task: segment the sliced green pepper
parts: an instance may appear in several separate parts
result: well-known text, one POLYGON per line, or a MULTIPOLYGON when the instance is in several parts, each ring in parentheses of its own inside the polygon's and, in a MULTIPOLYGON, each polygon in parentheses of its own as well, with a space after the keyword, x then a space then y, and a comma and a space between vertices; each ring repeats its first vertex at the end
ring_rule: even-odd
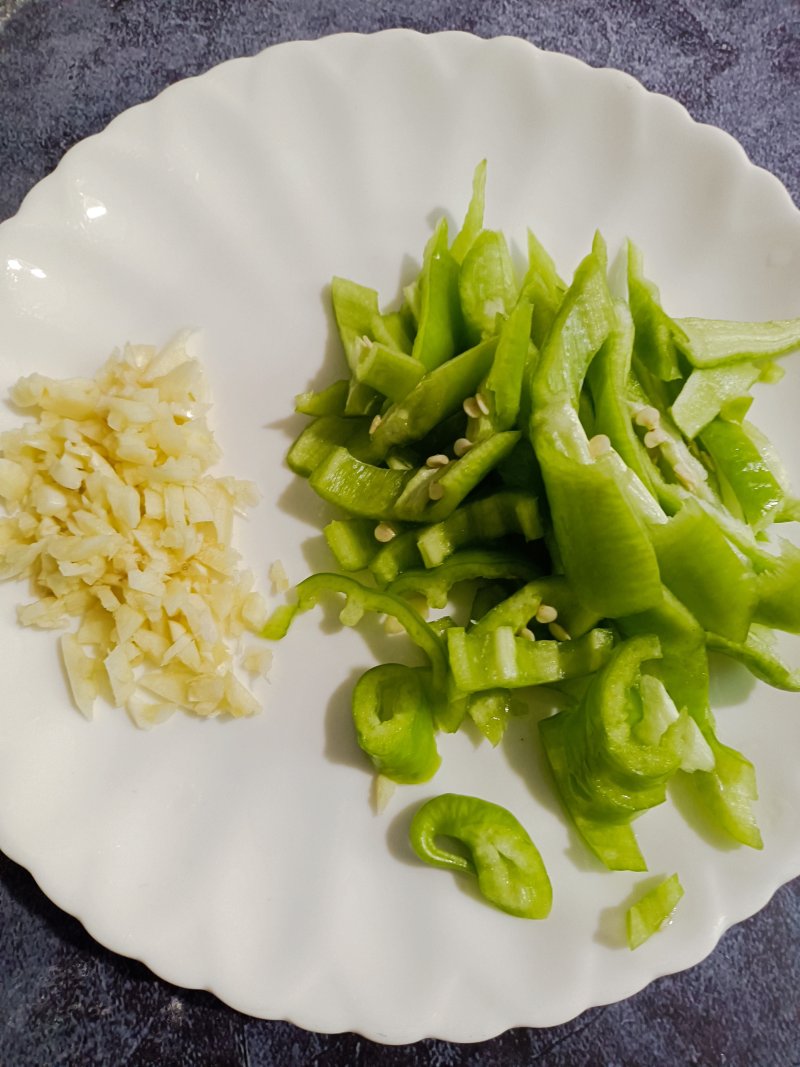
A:
POLYGON ((459 266, 448 249, 448 229, 446 221, 443 217, 439 222, 425 249, 422 270, 418 280, 419 306, 416 335, 411 356, 422 364, 427 372, 451 359, 458 350, 463 330, 462 316, 458 293, 459 266))
POLYGON ((677 875, 674 874, 643 895, 639 900, 629 907, 626 913, 626 929, 629 948, 633 951, 660 929, 673 913, 684 892, 677 875))
MULTIPOLYGON (((336 276, 331 283, 331 294, 334 316, 348 365, 354 375, 363 344, 363 338, 392 345, 393 338, 384 326, 378 303, 378 295, 376 291, 336 276)), ((350 384, 344 412, 349 415, 372 415, 380 406, 380 396, 367 386, 353 378, 350 384)))
POLYGON ((690 779, 712 821, 737 841, 754 848, 762 848, 762 843, 752 806, 758 796, 753 765, 742 754, 719 741, 709 703, 709 684, 706 636, 697 620, 666 588, 661 603, 651 611, 619 620, 620 627, 625 634, 657 634, 661 645, 662 657, 654 671, 663 681, 678 708, 686 708, 698 726, 714 756, 714 768, 708 771, 697 770, 690 779))
POLYGON ((740 662, 750 670, 754 675, 773 687, 794 692, 800 691, 800 669, 793 669, 785 665, 777 653, 773 636, 768 628, 754 622, 744 642, 733 642, 717 634, 708 633, 707 640, 709 649, 720 652, 740 662))
POLYGON ((367 567, 380 547, 375 537, 375 523, 371 519, 333 520, 326 525, 323 531, 327 543, 340 567, 347 571, 358 571, 367 567))
POLYGON ((406 483, 396 501, 395 511, 399 519, 411 522, 438 522, 450 516, 464 499, 494 467, 510 454, 520 438, 518 430, 496 434, 472 447, 465 455, 442 468, 424 469, 417 472, 413 480, 406 483))
POLYGON ((357 431, 367 425, 368 421, 361 418, 344 418, 334 415, 324 415, 307 425, 293 443, 287 455, 287 462, 292 472, 308 478, 324 460, 336 449, 352 440, 357 431))
POLYGON ((747 425, 716 418, 701 431, 700 440, 703 447, 711 456, 718 471, 725 479, 734 494, 746 521, 757 531, 765 529, 774 519, 783 502, 785 492, 780 480, 772 470, 768 459, 762 453, 748 431, 747 425))
POLYGON ((317 392, 310 391, 297 395, 295 399, 295 409, 297 413, 313 416, 334 415, 343 416, 350 384, 348 379, 342 379, 317 392))
POLYGON ((494 541, 509 534, 519 534, 529 541, 539 538, 544 534, 536 498, 528 494, 511 490, 504 490, 478 500, 465 503, 454 511, 447 519, 426 528, 418 534, 418 547, 426 567, 436 567, 461 547, 482 541, 494 541))
POLYGON ((516 633, 531 622, 542 604, 555 609, 557 622, 572 638, 580 637, 601 621, 598 615, 584 607, 568 580, 562 576, 552 575, 538 578, 528 583, 509 596, 497 602, 478 619, 469 632, 474 635, 483 634, 500 626, 510 627, 516 633))
POLYGON ((424 375, 424 366, 414 357, 386 345, 373 342, 364 344, 354 371, 357 381, 371 387, 392 401, 402 400, 416 385, 424 375))
POLYGON ((581 637, 570 641, 541 640, 533 642, 525 638, 517 637, 511 627, 501 626, 476 635, 458 627, 448 628, 447 637, 450 666, 457 686, 464 692, 474 692, 498 688, 517 688, 552 684, 569 678, 592 674, 608 661, 614 644, 614 636, 609 630, 595 629, 581 637))
POLYGON ((774 359, 800 348, 800 318, 785 320, 761 322, 743 322, 690 318, 680 318, 674 320, 680 331, 675 340, 681 350, 695 367, 709 367, 729 365, 736 362, 747 362, 760 359, 774 359))
POLYGON ((491 339, 448 360, 426 374, 404 398, 391 406, 382 416, 371 437, 377 453, 382 456, 393 446, 405 444, 422 438, 447 417, 460 409, 465 398, 473 394, 490 367, 495 353, 496 339, 491 339))
POLYGON ((754 621, 763 625, 793 633, 800 633, 800 549, 788 540, 778 539, 778 546, 780 551, 758 575, 756 581, 758 600, 754 615, 754 621))
POLYGON ((518 917, 540 919, 548 915, 552 905, 552 888, 539 852, 526 831, 512 814, 502 807, 478 798, 453 794, 445 794, 428 801, 417 810, 410 826, 409 837, 413 849, 422 860, 435 866, 477 876, 479 889, 485 898, 502 910, 518 917), (437 842, 442 837, 456 839, 468 852, 448 850, 437 842))
POLYGON ((424 668, 413 668, 400 664, 388 663, 376 666, 361 676, 354 689, 352 701, 353 718, 359 745, 381 774, 399 783, 418 783, 427 781, 436 773, 441 761, 436 746, 434 727, 429 692, 429 672, 424 668))
POLYGON ((494 433, 513 428, 518 420, 525 370, 530 360, 538 358, 538 354, 531 344, 530 337, 532 306, 528 301, 520 300, 500 328, 495 354, 491 367, 479 390, 480 395, 488 409, 488 413, 473 417, 468 424, 468 438, 474 442, 494 433))
POLYGON ((635 326, 635 349, 637 357, 654 376, 663 381, 672 381, 683 377, 676 342, 680 332, 675 323, 662 309, 658 290, 654 284, 646 279, 643 272, 643 259, 640 250, 629 240, 628 245, 628 292, 630 308, 635 326))
POLYGON ((433 608, 445 608, 451 588, 459 582, 481 579, 498 580, 529 580, 540 573, 540 568, 536 561, 525 555, 504 550, 480 549, 462 549, 454 553, 440 565, 432 569, 410 570, 399 575, 387 589, 394 596, 423 595, 433 608))
POLYGON ((561 305, 567 286, 557 273, 554 262, 532 231, 528 230, 528 269, 521 286, 521 299, 526 299, 534 306, 531 325, 531 336, 535 345, 540 348, 548 335, 556 315, 561 305))
POLYGON ((480 731, 495 748, 500 742, 505 732, 511 711, 511 699, 508 691, 501 688, 470 694, 467 709, 468 714, 480 731))
POLYGON ((477 165, 473 174, 471 199, 469 203, 461 229, 454 239, 450 251, 452 258, 460 265, 483 227, 485 200, 486 170, 487 166, 485 158, 477 165))
POLYGON ((760 377, 761 369, 756 363, 744 362, 729 367, 694 369, 685 382, 671 409, 672 416, 677 426, 691 440, 718 415, 725 405, 746 395, 751 387, 760 377))
POLYGON ((464 318, 464 324, 468 340, 475 344, 481 339, 495 334, 497 315, 508 316, 517 301, 518 291, 513 265, 505 237, 501 232, 483 230, 474 240, 461 265, 458 280, 458 292, 464 318))
POLYGON ((544 751, 564 807, 581 836, 590 849, 609 870, 645 871, 647 867, 630 823, 626 821, 612 821, 593 817, 589 812, 586 795, 571 772, 571 742, 567 736, 571 712, 563 712, 539 722, 539 729, 544 751))
POLYGON ((663 582, 689 609, 705 629, 717 632, 733 641, 744 641, 751 622, 757 598, 755 573, 750 565, 731 546, 715 522, 694 501, 690 501, 667 523, 653 528, 652 533, 663 582))

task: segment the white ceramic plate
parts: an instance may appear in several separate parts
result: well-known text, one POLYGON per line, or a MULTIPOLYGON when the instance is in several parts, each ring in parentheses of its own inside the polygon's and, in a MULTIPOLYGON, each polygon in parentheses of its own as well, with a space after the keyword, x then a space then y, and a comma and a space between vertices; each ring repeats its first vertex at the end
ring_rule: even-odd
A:
MULTIPOLYGON (((89 725, 69 706, 52 635, 18 630, 12 610, 22 588, 0 589, 0 848, 30 869, 51 899, 79 918, 99 941, 182 986, 208 988, 237 1009, 323 1031, 350 1029, 389 1043, 434 1036, 465 1041, 487 1038, 513 1025, 556 1025, 589 1007, 633 994, 656 976, 693 965, 711 951, 725 927, 759 909, 781 883, 800 872, 797 699, 749 684, 735 669, 714 685, 721 736, 753 757, 760 774, 764 853, 717 847, 670 803, 640 820, 640 839, 654 875, 678 871, 687 892, 671 927, 633 955, 622 945, 622 906, 642 877, 606 873, 587 857, 559 813, 531 725, 515 725, 497 752, 460 735, 441 739, 444 764, 435 784, 400 790, 388 812, 376 818, 368 802, 371 781, 347 722, 349 690, 356 673, 375 662, 378 639, 332 630, 310 614, 279 647, 262 717, 238 724, 176 720, 146 735, 107 709, 89 725), (458 880, 414 862, 404 841, 410 811, 420 800, 447 790, 477 793, 511 808, 535 836, 552 876, 556 903, 546 923, 518 921, 481 904, 458 880)), ((682 108, 615 71, 597 70, 515 40, 394 32, 282 45, 179 84, 71 151, 0 231, 0 375, 4 388, 31 369, 65 376, 91 372, 120 341, 163 341, 178 327, 198 325, 216 402, 215 420, 228 471, 256 480, 265 499, 241 532, 241 547, 262 580, 269 562, 280 557, 295 581, 326 560, 319 533, 325 510, 282 463, 297 422, 289 416, 296 391, 340 376, 325 288, 334 272, 375 286, 388 301, 413 274, 433 220, 441 210, 458 219, 468 200, 472 169, 482 156, 489 159, 488 220, 524 246, 526 225, 535 229, 566 275, 601 228, 614 251, 628 234, 640 243, 668 308, 676 313, 751 318, 796 315, 800 285, 800 217, 777 180, 751 165, 728 135, 694 123, 682 108)), ((797 367, 756 413, 800 475, 793 425, 800 397, 797 367)))

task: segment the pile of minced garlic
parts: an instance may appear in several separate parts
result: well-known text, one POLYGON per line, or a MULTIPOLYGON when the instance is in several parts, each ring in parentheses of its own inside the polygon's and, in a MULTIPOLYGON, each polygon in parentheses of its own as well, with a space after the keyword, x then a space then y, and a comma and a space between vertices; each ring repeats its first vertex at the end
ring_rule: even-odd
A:
POLYGON ((250 676, 267 675, 271 653, 255 644, 239 654, 240 637, 247 631, 257 632, 264 625, 267 607, 231 543, 234 514, 258 502, 253 483, 208 474, 221 455, 206 421, 208 394, 199 363, 187 355, 185 333, 162 349, 128 344, 122 354, 115 352, 94 378, 55 380, 34 374, 21 379, 11 390, 12 402, 33 416, 22 426, 0 434, 0 493, 9 516, 0 519, 0 579, 29 578, 35 600, 17 608, 22 625, 66 629, 59 642, 75 704, 88 719, 98 695, 125 709, 139 727, 150 727, 179 709, 204 717, 224 712, 237 717, 256 713, 261 706, 234 672, 234 658, 250 676))

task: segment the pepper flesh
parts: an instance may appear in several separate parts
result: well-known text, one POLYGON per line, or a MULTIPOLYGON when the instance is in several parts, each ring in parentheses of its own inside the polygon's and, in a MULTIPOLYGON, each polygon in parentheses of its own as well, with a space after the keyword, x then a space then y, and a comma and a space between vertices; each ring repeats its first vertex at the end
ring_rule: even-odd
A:
POLYGON ((425 668, 412 668, 400 664, 386 663, 374 667, 361 676, 354 689, 352 701, 353 719, 359 744, 381 774, 399 783, 419 783, 427 781, 436 773, 441 761, 436 746, 431 704, 428 693, 429 673, 425 668))
POLYGON ((500 806, 478 798, 454 794, 444 794, 428 801, 419 808, 412 819, 409 834, 410 843, 420 859, 434 866, 475 875, 482 895, 500 909, 518 917, 540 919, 547 917, 552 907, 552 887, 540 854, 527 832, 510 812, 500 806), (436 842, 439 836, 454 839, 466 848, 466 854, 446 849, 436 842))

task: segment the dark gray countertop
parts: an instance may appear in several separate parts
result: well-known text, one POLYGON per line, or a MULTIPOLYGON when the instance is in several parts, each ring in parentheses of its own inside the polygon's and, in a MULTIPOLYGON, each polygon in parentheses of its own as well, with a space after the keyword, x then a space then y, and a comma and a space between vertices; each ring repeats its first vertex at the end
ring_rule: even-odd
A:
MULTIPOLYGON (((31 186, 53 168, 68 147, 175 80, 283 40, 403 25, 420 30, 463 29, 482 35, 515 34, 546 48, 572 53, 594 65, 614 65, 683 102, 695 118, 721 126, 737 138, 754 161, 777 174, 800 204, 800 4, 793 0, 479 0, 157 0, 0 0, 0 220, 12 215, 31 186)), ((312 1064, 486 1065, 543 1063, 551 1065, 626 1067, 684 1064, 784 1067, 800 1064, 800 879, 782 889, 761 913, 728 932, 710 958, 688 972, 659 980, 625 1003, 591 1010, 567 1025, 547 1030, 517 1029, 486 1043, 462 1046, 431 1040, 400 1048, 382 1048, 354 1035, 325 1036, 303 1032, 289 1024, 253 1020, 232 1011, 207 994, 176 989, 153 977, 143 965, 111 954, 94 943, 78 923, 50 903, 25 871, 0 854, 0 1067, 82 1067, 86 1065, 241 1067, 312 1064)))

